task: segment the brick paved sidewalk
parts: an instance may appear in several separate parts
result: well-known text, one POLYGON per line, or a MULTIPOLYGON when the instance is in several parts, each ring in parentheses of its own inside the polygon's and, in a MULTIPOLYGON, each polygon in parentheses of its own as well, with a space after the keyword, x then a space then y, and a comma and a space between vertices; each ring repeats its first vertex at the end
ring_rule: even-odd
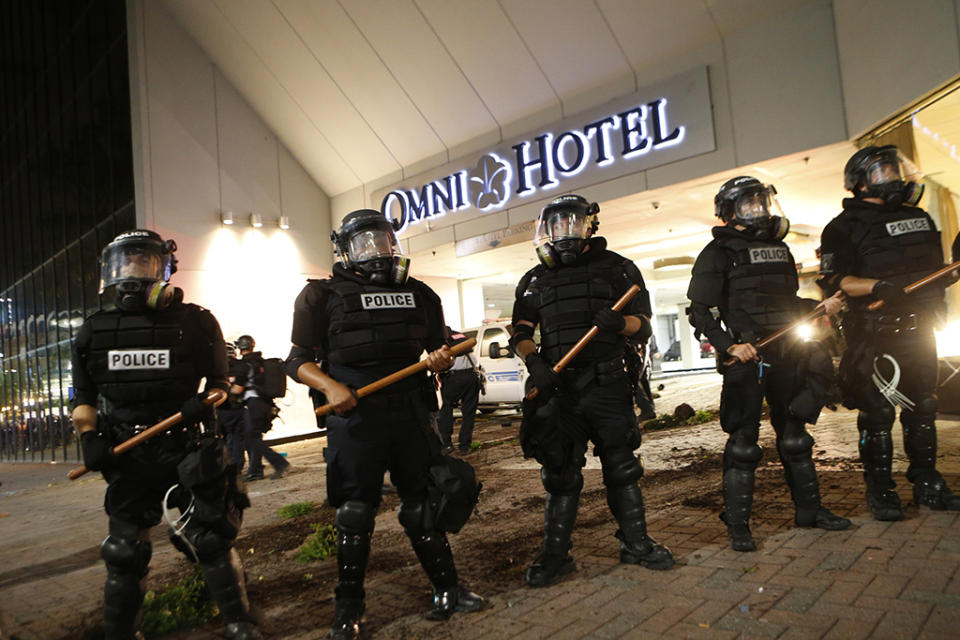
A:
POLYGON ((715 512, 697 508, 681 508, 649 519, 651 534, 671 547, 681 563, 665 573, 617 563, 617 541, 576 541, 573 552, 580 570, 565 581, 544 589, 522 588, 491 598, 492 607, 478 614, 456 616, 443 626, 410 617, 378 630, 374 638, 397 638, 399 630, 429 638, 546 638, 557 639, 652 638, 957 638, 960 631, 960 531, 957 514, 910 509, 905 522, 877 523, 864 514, 862 490, 855 473, 846 472, 822 473, 824 482, 833 485, 830 504, 840 513, 855 512, 853 529, 841 532, 778 527, 771 536, 762 528, 755 531, 762 547, 755 553, 731 552, 715 512))

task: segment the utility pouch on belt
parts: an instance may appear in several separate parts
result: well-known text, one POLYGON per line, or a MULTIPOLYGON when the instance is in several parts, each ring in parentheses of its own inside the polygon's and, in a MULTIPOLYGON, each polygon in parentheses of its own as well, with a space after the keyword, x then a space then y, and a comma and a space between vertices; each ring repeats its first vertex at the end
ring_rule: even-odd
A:
POLYGON ((234 465, 228 464, 226 450, 221 439, 205 437, 190 445, 189 451, 177 467, 181 486, 190 492, 193 498, 194 517, 214 530, 231 539, 237 535, 242 521, 242 510, 250 506, 249 499, 243 487, 237 479, 237 471, 234 465))

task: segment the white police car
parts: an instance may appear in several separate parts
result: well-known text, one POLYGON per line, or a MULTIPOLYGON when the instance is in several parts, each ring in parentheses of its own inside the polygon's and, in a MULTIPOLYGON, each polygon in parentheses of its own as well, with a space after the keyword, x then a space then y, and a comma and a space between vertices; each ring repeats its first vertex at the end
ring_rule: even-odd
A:
POLYGON ((508 348, 510 320, 502 320, 463 330, 463 335, 477 338, 477 343, 472 353, 474 360, 480 367, 486 378, 486 388, 480 396, 478 407, 487 411, 504 407, 519 407, 524 395, 524 384, 528 375, 524 363, 508 348))

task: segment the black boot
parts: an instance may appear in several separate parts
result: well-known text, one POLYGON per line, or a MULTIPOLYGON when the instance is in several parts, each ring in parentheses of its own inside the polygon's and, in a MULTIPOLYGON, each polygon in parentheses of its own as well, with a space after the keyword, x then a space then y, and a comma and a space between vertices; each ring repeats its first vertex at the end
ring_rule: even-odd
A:
POLYGON ((101 546, 101 555, 105 561, 107 572, 104 591, 104 640, 129 640, 143 637, 136 631, 139 625, 140 611, 145 593, 141 582, 147 574, 149 562, 152 555, 152 546, 149 540, 149 530, 141 530, 137 525, 111 518, 109 524, 109 534, 101 546))
POLYGON ((370 542, 374 526, 376 509, 371 505, 360 501, 352 500, 346 502, 337 509, 337 543, 338 585, 335 590, 336 598, 334 621, 331 626, 330 637, 336 640, 352 640, 358 637, 362 615, 365 609, 365 592, 363 587, 366 567, 370 552, 370 542))
POLYGON ((263 637, 258 630, 251 614, 247 595, 243 569, 239 555, 235 549, 230 550, 212 560, 200 562, 208 588, 224 619, 227 637, 233 640, 259 640, 263 637))
POLYGON ((426 619, 433 621, 443 621, 449 619, 454 612, 469 613, 479 611, 486 607, 486 601, 482 596, 470 591, 460 584, 450 589, 434 591, 434 608, 425 615, 426 619))
POLYGON ((641 489, 635 482, 625 485, 607 489, 607 498, 609 507, 617 520, 620 528, 615 535, 621 541, 620 550, 620 562, 628 564, 637 564, 652 570, 664 570, 673 566, 675 561, 669 549, 648 536, 645 520, 645 514, 641 489))
POLYGON ((447 620, 456 611, 468 613, 482 610, 486 605, 486 601, 480 596, 471 592, 458 583, 458 577, 449 543, 444 532, 438 531, 431 531, 419 533, 407 532, 415 552, 430 581, 434 588, 434 608, 424 616, 429 620, 436 621, 447 620))
POLYGON ((843 530, 850 526, 850 521, 834 514, 822 506, 817 474, 812 458, 813 440, 806 431, 804 423, 790 417, 785 428, 785 436, 778 441, 778 449, 784 469, 785 475, 795 506, 795 524, 800 527, 820 528, 826 530, 843 530))
POLYGON ((533 587, 543 587, 554 583, 561 577, 576 570, 575 564, 568 552, 572 545, 570 540, 577 513, 579 493, 572 495, 560 495, 548 493, 546 498, 544 523, 544 539, 541 551, 526 571, 526 583, 533 587))
POLYGON ((721 520, 726 524, 732 550, 742 552, 749 552, 757 550, 749 526, 754 485, 754 470, 731 467, 724 472, 722 489, 724 501, 724 511, 721 515, 721 520))
POLYGON ((365 608, 365 604, 363 599, 340 598, 336 598, 334 618, 329 636, 333 640, 356 640, 359 636, 359 627, 365 608))
POLYGON ((858 417, 858 427, 860 431, 859 450, 864 469, 867 505, 874 518, 879 521, 896 521, 905 519, 899 496, 896 492, 891 473, 892 459, 892 439, 889 431, 890 425, 885 422, 874 424, 873 415, 862 411, 858 417))
POLYGON ((960 496, 953 494, 940 473, 935 469, 926 469, 908 474, 909 479, 914 483, 913 490, 914 501, 917 505, 926 506, 934 510, 960 510, 960 496))

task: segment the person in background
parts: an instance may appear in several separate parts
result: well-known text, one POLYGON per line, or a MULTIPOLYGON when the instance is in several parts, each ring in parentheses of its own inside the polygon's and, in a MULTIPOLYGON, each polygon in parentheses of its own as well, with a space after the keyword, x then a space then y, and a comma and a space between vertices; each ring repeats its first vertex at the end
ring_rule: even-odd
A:
MULTIPOLYGON (((452 440, 454 423, 453 412, 454 406, 459 403, 461 408, 462 419, 457 448, 462 455, 470 452, 475 418, 481 387, 480 378, 483 374, 480 370, 471 353, 467 352, 457 357, 452 367, 440 374, 442 404, 438 419, 438 426, 443 442, 445 453, 453 450, 452 440)), ((454 331, 448 326, 449 337, 447 341, 447 346, 452 347, 468 339, 464 334, 454 331)))
POLYGON ((275 480, 281 478, 291 465, 286 459, 263 442, 263 434, 267 432, 274 417, 272 400, 261 396, 257 383, 257 372, 263 368, 263 357, 261 352, 254 351, 256 342, 249 334, 238 337, 236 342, 241 354, 242 369, 231 389, 238 393, 242 392, 245 411, 244 418, 244 444, 248 459, 248 472, 243 478, 248 481, 256 481, 264 478, 262 458, 266 458, 274 470, 270 477, 275 480))

